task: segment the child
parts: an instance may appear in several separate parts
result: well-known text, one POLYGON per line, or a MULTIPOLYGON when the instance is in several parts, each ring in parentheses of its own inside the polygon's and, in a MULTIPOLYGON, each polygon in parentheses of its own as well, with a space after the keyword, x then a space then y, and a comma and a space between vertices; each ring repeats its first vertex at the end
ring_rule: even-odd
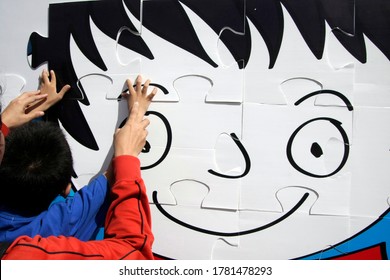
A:
POLYGON ((73 166, 71 150, 61 129, 57 126, 48 122, 31 122, 13 129, 6 139, 5 152, 0 169, 0 174, 2 189, 2 195, 0 199, 0 241, 12 241, 22 235, 34 236, 38 234, 42 236, 57 235, 74 236, 82 240, 89 240, 103 224, 105 215, 108 208, 108 192, 109 188, 107 179, 104 175, 100 175, 89 184, 64 201, 50 204, 60 194, 67 198, 70 191, 73 166))
MULTIPOLYGON (((149 120, 143 118, 145 114, 138 111, 140 102, 136 102, 125 125, 116 131, 114 138, 114 158, 112 162, 114 183, 110 191, 113 200, 108 210, 105 222, 105 235, 103 240, 95 241, 81 241, 75 237, 51 236, 44 238, 38 235, 33 237, 21 236, 11 243, 0 242, 0 256, 2 260, 21 259, 82 259, 86 260, 119 259, 153 259, 152 246, 154 238, 151 228, 151 215, 144 183, 141 177, 140 163, 137 157, 145 145, 147 132, 146 128, 149 124, 149 120)), ((150 102, 152 98, 146 97, 146 101, 150 102)))
MULTIPOLYGON (((83 241, 91 239, 102 225, 109 205, 108 196, 108 181, 106 177, 109 172, 104 175, 100 175, 89 184, 64 201, 52 204, 53 199, 59 194, 68 195, 70 190, 70 181, 72 169, 72 158, 69 146, 62 132, 59 128, 44 122, 28 123, 18 128, 13 129, 11 134, 7 138, 5 147, 6 151, 0 169, 1 184, 3 189, 3 193, 0 199, 0 240, 9 242, 22 235, 34 236, 39 234, 43 237, 54 235, 74 236, 83 241)), ((145 114, 152 99, 156 93, 156 89, 149 95, 145 94, 150 81, 146 81, 142 90, 142 80, 139 75, 136 82, 136 92, 128 79, 130 94, 127 98, 130 111, 135 101, 139 101, 141 114, 145 114)))
POLYGON ((59 203, 54 203, 49 207, 53 199, 60 194, 67 196, 70 190, 70 183, 72 168, 72 158, 68 144, 59 128, 38 122, 34 124, 27 124, 30 120, 44 115, 44 111, 62 99, 70 87, 66 85, 57 94, 56 89, 56 77, 54 71, 43 70, 41 78, 40 91, 27 92, 12 100, 1 114, 2 120, 1 130, 6 137, 6 144, 8 151, 4 156, 4 164, 0 167, 1 173, 1 185, 3 193, 0 199, 0 241, 12 241, 20 235, 26 235, 33 236, 39 233, 43 236, 63 234, 77 237, 83 240, 89 240, 103 224, 104 216, 108 206, 108 183, 105 175, 100 175, 81 191, 59 203), (39 165, 40 161, 44 165, 39 165))

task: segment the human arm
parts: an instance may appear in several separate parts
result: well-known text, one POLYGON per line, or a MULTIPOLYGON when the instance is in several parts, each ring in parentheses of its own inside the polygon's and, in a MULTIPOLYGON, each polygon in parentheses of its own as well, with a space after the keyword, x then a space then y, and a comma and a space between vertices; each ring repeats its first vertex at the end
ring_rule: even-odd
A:
POLYGON ((111 190, 112 203, 108 211, 105 226, 105 239, 96 241, 82 241, 74 237, 52 236, 45 238, 38 236, 31 237, 23 236, 15 240, 8 249, 2 259, 4 260, 19 259, 31 260, 36 259, 40 260, 47 259, 79 259, 91 260, 114 259, 153 259, 152 246, 154 239, 151 228, 151 214, 143 180, 140 175, 140 165, 139 160, 135 157, 124 155, 113 159, 113 168, 116 181, 111 190))
MULTIPOLYGON (((61 234, 67 236, 73 236, 83 240, 89 240, 97 227, 102 227, 104 222, 104 218, 108 208, 109 204, 108 194, 111 186, 115 183, 115 178, 112 165, 112 162, 107 171, 92 180, 72 196, 67 198, 63 201, 57 203, 53 203, 50 208, 46 211, 46 215, 41 218, 37 227, 42 229, 34 234, 38 233, 43 236, 56 235, 61 234)), ((143 119, 143 115, 139 113, 139 102, 137 101, 137 110, 138 114, 133 113, 126 124, 123 129, 119 129, 115 136, 115 156, 128 155, 137 156, 144 145, 147 133, 146 128, 148 121, 143 119), (141 127, 137 127, 140 123, 141 127)), ((144 100, 146 96, 140 96, 137 100, 144 100)), ((140 88, 136 93, 143 94, 140 88)))
POLYGON ((127 79, 126 81, 128 89, 128 93, 123 93, 122 96, 127 99, 129 112, 131 111, 135 102, 139 102, 139 114, 145 114, 148 109, 150 104, 154 97, 157 93, 157 88, 154 87, 150 93, 148 93, 149 86, 151 81, 148 78, 142 86, 142 76, 138 75, 135 82, 134 87, 131 80, 127 79))
POLYGON ((131 259, 153 259, 152 246, 154 239, 151 227, 151 215, 144 183, 141 177, 140 162, 137 157, 145 144, 147 133, 146 128, 149 122, 139 110, 139 103, 135 102, 128 119, 123 127, 117 130, 114 136, 114 151, 115 156, 112 163, 115 182, 111 189, 111 204, 108 210, 105 223, 105 240, 83 242, 75 237, 52 236, 45 238, 38 236, 32 238, 25 236, 15 240, 2 259, 131 259))
POLYGON ((54 71, 50 71, 50 79, 47 71, 43 70, 41 78, 40 90, 25 92, 11 101, 1 114, 2 125, 2 130, 5 135, 8 133, 8 129, 12 129, 28 122, 36 118, 43 116, 45 111, 57 102, 61 100, 70 87, 69 85, 64 86, 58 94, 56 91, 56 77, 54 71))
POLYGON ((57 94, 57 79, 54 71, 50 69, 50 74, 45 68, 42 72, 40 80, 40 89, 41 93, 48 95, 43 99, 38 101, 32 104, 26 109, 26 113, 35 112, 43 112, 45 111, 58 102, 63 99, 66 92, 70 89, 70 85, 65 85, 57 94))
MULTIPOLYGON (((131 80, 127 79, 126 81, 128 89, 128 92, 123 92, 121 96, 127 100, 128 110, 130 113, 136 101, 139 105, 138 114, 144 115, 148 109, 153 99, 157 92, 157 88, 153 88, 149 94, 150 79, 147 79, 143 85, 142 82, 142 76, 138 74, 134 87, 131 80)), ((104 175, 108 180, 110 185, 114 184, 113 183, 112 164, 111 162, 107 169, 104 173, 104 175)), ((135 156, 139 155, 139 151, 135 151, 135 156)))
MULTIPOLYGON (((102 173, 92 179, 87 184, 77 191, 71 193, 65 197, 60 196, 52 202, 45 215, 40 215, 35 223, 35 219, 33 224, 37 224, 35 234, 39 234, 44 237, 52 235, 59 235, 72 236, 85 241, 97 238, 96 234, 104 225, 105 218, 110 202, 110 187, 106 178, 102 173)), ((27 235, 33 236, 31 233, 27 235)))
POLYGON ((29 105, 40 101, 47 97, 47 94, 43 94, 39 91, 32 91, 28 92, 25 92, 11 101, 3 111, 1 114, 2 130, 5 135, 8 133, 8 129, 11 129, 17 127, 34 119, 43 116, 45 112, 39 111, 33 111, 26 114, 26 109, 29 105), (3 130, 6 129, 6 131, 3 130))

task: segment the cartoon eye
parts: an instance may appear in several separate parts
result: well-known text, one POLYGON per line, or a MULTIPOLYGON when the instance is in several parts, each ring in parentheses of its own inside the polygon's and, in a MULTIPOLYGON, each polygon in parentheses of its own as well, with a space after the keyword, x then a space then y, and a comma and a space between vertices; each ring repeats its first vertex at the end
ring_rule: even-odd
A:
POLYGON ((307 121, 298 127, 291 136, 288 142, 286 150, 288 159, 291 165, 297 170, 305 175, 317 178, 322 178, 331 176, 339 172, 345 164, 349 155, 349 140, 341 122, 331 118, 323 117, 319 117, 307 121), (324 164, 327 153, 331 153, 332 160, 326 168, 324 164))
MULTIPOLYGON (((343 127, 341 122, 335 119, 327 117, 318 117, 307 121, 300 125, 292 134, 287 143, 286 152, 288 160, 293 167, 301 173, 311 177, 320 178, 329 177, 339 172, 344 166, 348 159, 350 147, 348 136, 343 127)), ((330 94, 338 97, 343 100, 350 112, 354 109, 348 99, 340 93, 332 90, 321 90, 309 94, 297 101, 294 105, 298 105, 309 98, 321 94, 330 94)))
MULTIPOLYGON (((167 118, 162 114, 158 112, 154 111, 147 111, 144 115, 154 119, 151 123, 155 126, 150 130, 158 131, 158 135, 157 138, 152 136, 148 135, 148 139, 144 147, 141 152, 142 162, 145 163, 141 166, 141 170, 144 170, 153 168, 160 164, 167 156, 170 150, 172 142, 172 132, 170 124, 167 118), (162 136, 166 134, 166 138, 162 136), (158 138, 159 141, 155 141, 158 138), (162 131, 165 130, 165 132, 162 131)), ((124 125, 128 118, 125 118, 119 126, 120 129, 124 125)))

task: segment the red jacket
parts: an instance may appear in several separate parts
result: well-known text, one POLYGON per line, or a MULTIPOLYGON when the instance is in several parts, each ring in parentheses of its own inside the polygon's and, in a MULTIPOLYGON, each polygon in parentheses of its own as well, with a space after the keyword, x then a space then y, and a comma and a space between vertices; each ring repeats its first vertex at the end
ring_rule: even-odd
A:
POLYGON ((74 237, 56 236, 52 236, 45 238, 38 236, 32 238, 25 236, 20 237, 14 241, 4 254, 2 260, 15 259, 36 259, 40 260, 47 259, 85 259, 89 260, 110 259, 153 259, 152 249, 152 245, 154 238, 151 229, 151 217, 148 199, 145 190, 145 186, 140 173, 140 163, 138 158, 130 156, 120 156, 113 159, 113 167, 115 182, 111 190, 111 204, 108 210, 105 225, 105 239, 94 241, 81 241, 74 237))

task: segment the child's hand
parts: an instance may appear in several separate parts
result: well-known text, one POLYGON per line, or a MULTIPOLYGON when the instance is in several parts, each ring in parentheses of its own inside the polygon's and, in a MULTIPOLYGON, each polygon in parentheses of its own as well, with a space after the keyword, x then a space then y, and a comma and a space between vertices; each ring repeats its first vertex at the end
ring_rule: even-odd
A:
POLYGON ((148 88, 151 81, 148 79, 142 86, 142 78, 139 74, 136 79, 136 83, 134 88, 133 84, 130 79, 126 80, 129 91, 128 95, 127 93, 122 94, 122 97, 127 98, 129 111, 130 113, 132 109, 135 102, 139 102, 139 114, 140 114, 144 115, 148 109, 150 104, 157 92, 157 88, 153 88, 153 89, 149 95, 148 92, 148 88))
POLYGON ((137 157, 142 150, 146 142, 146 139, 148 132, 146 129, 150 122, 147 118, 144 118, 144 114, 140 113, 139 109, 140 109, 139 103, 135 102, 127 120, 123 127, 119 129, 117 129, 114 135, 114 156, 116 157, 124 155, 129 155, 137 157))
POLYGON ((4 110, 1 114, 3 124, 4 124, 10 129, 20 126, 36 118, 44 115, 44 112, 39 110, 30 110, 27 114, 27 108, 31 108, 32 104, 37 104, 41 102, 47 98, 47 94, 43 94, 39 91, 33 91, 29 92, 25 92, 11 101, 4 110))
POLYGON ((55 73, 52 69, 50 72, 50 76, 47 70, 43 70, 41 77, 40 90, 41 94, 47 94, 47 97, 34 104, 32 104, 26 109, 26 113, 37 111, 45 111, 58 102, 63 98, 66 92, 71 88, 68 84, 64 86, 59 93, 57 93, 56 86, 56 78, 55 73))

